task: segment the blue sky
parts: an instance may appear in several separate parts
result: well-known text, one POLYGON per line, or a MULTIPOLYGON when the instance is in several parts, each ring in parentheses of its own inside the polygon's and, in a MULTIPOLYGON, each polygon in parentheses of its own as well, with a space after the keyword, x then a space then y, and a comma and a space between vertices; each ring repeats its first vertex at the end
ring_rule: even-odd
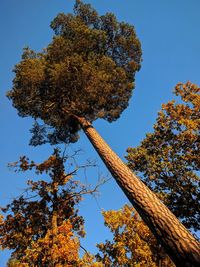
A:
MULTIPOLYGON (((119 120, 111 124, 101 120, 94 123, 95 127, 118 155, 123 159, 126 152, 127 147, 139 145, 146 133, 151 131, 157 115, 162 103, 174 98, 172 91, 176 83, 190 81, 200 85, 200 23, 199 19, 200 1, 196 0, 150 0, 128 0, 124 1, 118 0, 88 0, 84 2, 92 4, 101 15, 107 12, 113 12, 120 21, 124 21, 134 25, 138 36, 142 44, 143 56, 142 68, 136 76, 136 87, 129 105, 119 120)), ((7 168, 7 163, 15 161, 22 155, 26 155, 31 159, 42 161, 52 152, 52 148, 47 145, 35 148, 28 146, 30 135, 29 130, 33 121, 29 118, 22 119, 18 116, 16 111, 5 96, 7 90, 11 89, 13 76, 12 70, 15 64, 19 62, 23 47, 28 46, 38 51, 45 47, 51 40, 53 33, 49 26, 51 20, 60 12, 68 13, 72 11, 74 0, 0 0, 0 24, 1 30, 0 53, 0 93, 1 109, 0 114, 1 132, 0 145, 1 149, 0 162, 0 207, 11 201, 13 197, 17 196, 25 186, 26 177, 22 175, 16 175, 7 168)), ((85 217, 87 236, 83 244, 89 251, 94 252, 96 243, 104 240, 109 237, 109 232, 103 225, 101 210, 118 209, 128 202, 113 180, 112 180, 100 188, 100 194, 97 201, 88 196, 80 206, 80 212, 85 217)), ((108 172, 85 136, 82 132, 78 143, 69 147, 69 152, 80 147, 84 151, 79 159, 82 163, 87 159, 93 159, 97 161, 99 169, 88 171, 88 179, 90 183, 96 183, 99 175, 109 176, 108 172)), ((0 267, 6 266, 9 253, 0 251, 0 267)))

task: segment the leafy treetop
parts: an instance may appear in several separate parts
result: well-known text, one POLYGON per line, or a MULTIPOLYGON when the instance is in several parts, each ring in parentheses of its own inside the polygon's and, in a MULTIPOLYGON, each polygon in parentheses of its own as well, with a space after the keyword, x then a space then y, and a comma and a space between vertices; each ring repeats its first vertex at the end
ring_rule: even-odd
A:
POLYGON ((154 126, 154 132, 147 135, 145 139, 141 142, 141 145, 135 148, 128 148, 128 153, 127 157, 129 167, 140 175, 145 183, 146 183, 161 197, 164 202, 183 223, 188 228, 195 230, 200 230, 200 209, 200 193, 199 189, 200 181, 198 176, 198 172, 200 168, 200 110, 200 88, 196 85, 189 82, 185 84, 179 83, 175 88, 175 94, 181 98, 182 102, 179 99, 178 103, 171 101, 166 104, 163 104, 162 109, 159 113, 156 124, 154 126))
MULTIPOLYGON (((78 256, 79 242, 77 237, 84 237, 85 233, 84 228, 84 221, 83 217, 78 215, 78 210, 75 206, 82 200, 82 194, 87 194, 87 189, 85 185, 81 185, 78 181, 72 180, 72 174, 76 174, 77 168, 71 172, 65 173, 65 169, 64 164, 68 158, 62 156, 59 150, 55 149, 53 154, 43 163, 37 164, 25 157, 21 157, 19 162, 10 165, 16 168, 16 170, 22 171, 35 170, 36 175, 48 175, 51 181, 39 180, 36 181, 28 180, 28 188, 23 195, 15 199, 4 208, 1 209, 5 215, 3 221, 0 216, 0 246, 4 249, 13 249, 11 259, 19 260, 24 262, 29 261, 34 262, 34 266, 42 266, 47 262, 52 260, 51 256, 52 254, 56 257, 56 261, 60 261, 61 257, 58 250, 62 250, 64 261, 74 261, 78 256), (62 243, 63 237, 69 246, 67 246, 62 243), (57 241, 59 236, 60 242, 57 241), (52 242, 54 245, 52 249, 52 242)), ((48 263, 46 266, 50 266, 48 263)))
POLYGON ((55 33, 52 41, 43 52, 37 53, 27 48, 24 49, 21 62, 14 67, 15 77, 13 81, 13 88, 8 92, 8 96, 13 102, 13 106, 17 109, 20 116, 31 116, 36 119, 43 119, 44 125, 35 124, 32 131, 33 137, 31 144, 35 145, 47 142, 54 144, 61 142, 75 142, 78 138, 79 125, 75 117, 83 117, 91 122, 99 118, 102 118, 110 122, 116 120, 127 106, 134 87, 134 78, 136 71, 140 70, 141 56, 141 48, 140 43, 136 36, 134 27, 124 22, 118 22, 115 16, 110 13, 100 16, 89 4, 85 4, 77 0, 74 7, 74 14, 60 14, 52 21, 51 26, 55 33))

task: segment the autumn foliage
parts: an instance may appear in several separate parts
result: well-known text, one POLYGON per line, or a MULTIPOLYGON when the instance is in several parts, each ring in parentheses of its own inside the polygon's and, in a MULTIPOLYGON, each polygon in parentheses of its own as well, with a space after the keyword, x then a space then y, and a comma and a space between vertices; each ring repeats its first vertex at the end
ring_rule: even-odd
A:
POLYGON ((49 229, 44 237, 40 238, 36 241, 32 241, 29 246, 24 252, 24 255, 20 259, 19 267, 22 266, 52 266, 59 267, 63 266, 70 267, 74 266, 78 263, 79 259, 79 239, 74 237, 72 226, 69 221, 65 221, 58 227, 57 232, 55 236, 53 237, 51 228, 49 229))
POLYGON ((44 179, 35 181, 29 180, 27 189, 24 194, 14 200, 4 208, 1 209, 5 215, 0 224, 0 244, 3 249, 7 248, 12 250, 10 265, 14 262, 20 266, 75 266, 79 259, 79 252, 80 246, 79 241, 79 237, 84 237, 85 233, 84 228, 84 221, 82 217, 78 215, 78 210, 76 206, 82 198, 81 193, 86 193, 86 189, 84 185, 80 185, 78 181, 73 180, 72 173, 76 174, 77 170, 65 174, 64 164, 67 158, 62 156, 59 150, 55 149, 53 155, 41 164, 37 164, 25 157, 21 157, 20 161, 10 165, 19 171, 25 172, 29 170, 35 170, 36 175, 43 175, 44 179), (46 175, 50 176, 50 181, 46 181, 46 175))
MULTIPOLYGON (((165 247, 172 259, 177 262, 181 260, 186 266, 192 262, 196 263, 198 259, 198 243, 151 191, 130 171, 101 138, 90 123, 100 118, 111 122, 119 118, 122 112, 126 109, 134 87, 135 73, 140 69, 141 57, 141 47, 133 26, 118 21, 114 15, 109 13, 101 16, 88 4, 83 4, 80 0, 76 0, 73 14, 60 14, 52 21, 51 26, 55 33, 51 42, 42 52, 38 53, 28 48, 24 49, 21 61, 14 68, 15 75, 12 88, 7 94, 21 117, 30 116, 36 120, 31 131, 32 135, 30 144, 36 146, 47 142, 51 144, 75 142, 79 139, 78 131, 82 128, 120 186, 159 240, 165 247), (170 221, 170 227, 161 227, 168 217, 170 221), (143 205, 143 194, 147 197, 143 205), (137 188, 142 188, 139 195, 137 188), (149 200, 154 200, 148 207, 149 200), (189 243, 191 248, 186 248, 189 243)), ((114 241, 98 245, 101 252, 97 257, 98 262, 87 252, 82 259, 78 259, 79 237, 84 235, 83 219, 75 207, 81 199, 80 193, 86 189, 80 188, 80 184, 72 180, 71 173, 65 174, 64 163, 66 159, 60 155, 59 151, 55 150, 53 155, 45 162, 38 164, 23 157, 14 166, 22 171, 35 170, 36 174, 47 174, 51 179, 47 183, 45 179, 28 182, 30 196, 23 195, 16 199, 3 210, 5 217, 0 223, 0 245, 4 248, 12 249, 11 264, 15 261, 26 266, 82 266, 101 266, 102 262, 107 266, 138 266, 147 264, 154 267, 162 261, 171 264, 162 250, 155 251, 159 246, 135 211, 126 206, 122 212, 112 212, 104 213, 106 223, 114 234, 114 241), (134 231, 128 228, 131 221, 134 231)), ((199 193, 197 189, 199 182, 197 174, 199 167, 199 88, 191 83, 176 85, 175 92, 186 104, 177 104, 173 101, 165 105, 159 115, 152 134, 148 134, 138 148, 128 148, 128 166, 141 175, 143 180, 182 221, 189 228, 199 230, 199 193)))
MULTIPOLYGON (((8 263, 8 267, 51 266, 83 267, 136 266, 169 267, 174 265, 133 207, 126 205, 119 211, 103 211, 105 225, 112 231, 113 239, 97 245, 99 251, 96 256, 86 252, 81 258, 79 253, 80 249, 80 242, 79 238, 85 235, 83 218, 78 215, 78 211, 75 207, 81 199, 81 193, 87 193, 86 187, 73 179, 73 174, 77 173, 76 169, 66 173, 64 165, 68 159, 56 148, 53 154, 42 163, 37 164, 24 156, 17 162, 9 165, 17 171, 27 172, 33 169, 37 175, 44 175, 45 179, 35 181, 29 180, 26 195, 22 195, 2 210, 5 215, 0 217, 0 244, 3 249, 8 248, 14 250, 8 263), (46 175, 50 177, 50 181, 46 182, 46 175)), ((199 223, 196 216, 198 212, 199 197, 197 172, 199 168, 198 146, 199 142, 199 90, 197 86, 188 82, 184 84, 178 84, 175 88, 175 95, 180 96, 183 102, 171 101, 163 105, 154 128, 154 133, 148 134, 146 138, 138 148, 129 148, 128 153, 129 166, 143 174, 143 178, 166 204, 182 219, 186 226, 198 229, 199 223), (192 204, 188 208, 188 203, 192 204)))
POLYGON ((112 210, 103 212, 105 224, 111 231, 113 234, 113 240, 109 241, 108 239, 105 243, 101 243, 97 245, 100 251, 96 256, 98 260, 102 262, 105 267, 126 267, 124 266, 130 267, 132 266, 137 267, 148 266, 155 267, 159 266, 166 267, 175 266, 171 261, 150 231, 133 207, 126 205, 123 208, 117 211, 112 210))
POLYGON ((174 100, 162 105, 162 110, 158 113, 158 117, 154 128, 154 132, 146 135, 146 137, 137 148, 128 148, 128 156, 127 154, 128 165, 132 170, 137 172, 145 183, 153 189, 164 202, 183 223, 187 227, 194 230, 200 230, 200 190, 200 182, 198 174, 200 167, 200 137, 199 133, 200 129, 200 88, 196 85, 189 82, 185 84, 180 83, 175 86, 174 94, 180 98, 175 102, 174 100))

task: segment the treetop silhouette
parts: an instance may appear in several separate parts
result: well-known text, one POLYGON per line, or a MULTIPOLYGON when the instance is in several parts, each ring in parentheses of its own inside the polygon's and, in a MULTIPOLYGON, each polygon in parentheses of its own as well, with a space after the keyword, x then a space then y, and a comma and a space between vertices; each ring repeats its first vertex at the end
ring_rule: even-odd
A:
POLYGON ((115 16, 111 13, 101 16, 88 4, 84 4, 80 1, 76 1, 74 8, 74 14, 60 14, 52 21, 51 26, 55 33, 52 41, 42 53, 37 53, 27 48, 24 49, 21 62, 14 67, 15 76, 12 90, 8 92, 8 96, 13 102, 14 107, 17 108, 19 115, 23 117, 31 115, 35 119, 42 119, 46 125, 40 125, 37 121, 32 129, 33 137, 30 144, 34 145, 41 144, 45 142, 49 142, 53 144, 61 142, 75 142, 79 138, 77 133, 80 128, 79 124, 75 117, 83 117, 91 122, 99 118, 102 118, 110 122, 116 120, 127 106, 134 87, 134 78, 136 71, 140 70, 141 54, 141 48, 140 43, 135 34, 134 27, 122 22, 118 22, 115 16))

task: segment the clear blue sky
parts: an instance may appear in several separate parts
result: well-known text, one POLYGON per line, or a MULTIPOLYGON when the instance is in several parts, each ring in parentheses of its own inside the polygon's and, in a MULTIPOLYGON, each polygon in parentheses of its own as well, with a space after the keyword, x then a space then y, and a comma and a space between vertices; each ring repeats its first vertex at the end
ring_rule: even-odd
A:
MULTIPOLYGON (((127 147, 138 145, 147 132, 151 131, 161 104, 173 98, 172 91, 177 82, 191 81, 200 85, 200 23, 199 18, 200 0, 150 0, 128 0, 124 1, 118 0, 88 0, 84 2, 92 4, 100 14, 107 12, 113 12, 120 21, 124 21, 134 25, 139 38, 142 44, 143 54, 142 68, 136 77, 136 87, 129 106, 118 121, 112 124, 102 121, 95 122, 95 127, 123 160, 127 147)), ((51 20, 60 12, 71 13, 74 1, 70 0, 0 0, 0 32, 1 36, 0 45, 0 94, 1 104, 0 119, 1 131, 0 146, 1 150, 0 161, 0 207, 10 202, 12 198, 18 195, 25 186, 26 179, 24 175, 17 175, 7 169, 7 163, 15 161, 22 155, 26 155, 35 160, 44 160, 53 150, 47 145, 36 148, 28 146, 30 136, 29 131, 32 122, 30 118, 23 119, 18 116, 16 111, 5 96, 6 91, 11 88, 13 75, 12 71, 13 67, 20 59, 22 48, 28 45, 35 50, 42 50, 50 41, 53 33, 49 26, 51 20)), ((128 202, 113 180, 101 187, 98 203, 89 196, 80 206, 80 212, 85 217, 87 236, 83 244, 89 251, 94 252, 96 243, 104 240, 109 237, 109 232, 103 225, 100 209, 118 209, 128 202)), ((70 147, 71 151, 80 147, 85 151, 80 160, 88 159, 96 159, 99 165, 99 172, 103 175, 109 175, 98 156, 85 136, 81 133, 81 138, 78 143, 70 147)), ((9 253, 0 251, 0 267, 5 267, 9 253)), ((88 180, 92 183, 98 180, 98 171, 88 171, 88 180)))

